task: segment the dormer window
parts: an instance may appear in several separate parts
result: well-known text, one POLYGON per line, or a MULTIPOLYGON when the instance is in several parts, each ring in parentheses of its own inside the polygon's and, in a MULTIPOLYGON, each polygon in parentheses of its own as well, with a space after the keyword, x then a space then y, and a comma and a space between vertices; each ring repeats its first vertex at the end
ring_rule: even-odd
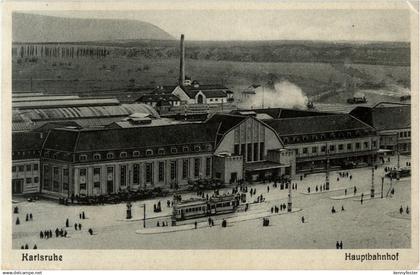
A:
POLYGON ((195 145, 194 148, 195 153, 196 152, 200 151, 200 146, 199 145, 195 145))
POLYGON ((284 140, 284 143, 288 143, 289 142, 289 138, 286 137, 282 140, 284 140))
POLYGON ((151 149, 147 149, 146 151, 146 155, 149 156, 153 155, 153 150, 151 149))
POLYGON ((140 152, 138 151, 133 151, 133 157, 139 157, 140 156, 140 152))
POLYGON ((97 153, 93 155, 93 159, 96 160, 100 160, 101 159, 101 155, 97 153))
POLYGON ((120 158, 126 158, 127 156, 127 152, 121 152, 120 154, 120 158))
POLYGON ((207 150, 210 151, 212 151, 212 145, 210 144, 207 145, 207 150))
POLYGON ((158 150, 158 154, 160 155, 164 155, 165 154, 165 150, 163 148, 159 148, 158 150))
POLYGON ((183 148, 183 152, 189 152, 189 147, 188 146, 184 146, 183 148))
POLYGON ((172 147, 171 149, 171 153, 174 154, 178 153, 177 152, 177 148, 176 147, 172 147))
POLYGON ((87 155, 83 154, 84 155, 80 155, 79 158, 80 161, 86 161, 87 159, 87 155))
POLYGON ((112 153, 107 153, 107 159, 113 159, 114 158, 114 154, 112 153))

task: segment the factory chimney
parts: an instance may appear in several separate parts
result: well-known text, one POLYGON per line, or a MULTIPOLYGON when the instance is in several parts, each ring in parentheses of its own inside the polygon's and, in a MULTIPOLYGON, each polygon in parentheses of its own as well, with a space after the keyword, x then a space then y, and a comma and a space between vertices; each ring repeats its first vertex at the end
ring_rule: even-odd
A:
POLYGON ((185 56, 184 37, 184 34, 181 34, 180 47, 180 60, 179 83, 177 84, 182 85, 184 85, 185 79, 185 66, 184 62, 185 56))

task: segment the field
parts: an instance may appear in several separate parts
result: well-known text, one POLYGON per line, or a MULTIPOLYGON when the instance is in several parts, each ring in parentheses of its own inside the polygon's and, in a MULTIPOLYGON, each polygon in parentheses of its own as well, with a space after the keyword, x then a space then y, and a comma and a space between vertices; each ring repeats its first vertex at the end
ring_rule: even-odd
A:
MULTIPOLYGON (((242 62, 186 59, 186 74, 202 83, 216 83, 223 84, 232 89, 238 99, 242 90, 253 84, 271 85, 276 82, 285 79, 299 86, 307 96, 311 97, 324 94, 318 101, 331 102, 344 102, 345 98, 353 96, 353 91, 349 92, 344 89, 337 93, 346 83, 355 82, 359 84, 371 84, 385 88, 391 85, 400 87, 409 86, 410 72, 410 66, 392 66, 357 64, 348 65, 324 63, 279 62, 242 62)), ((92 57, 76 58, 51 58, 44 57, 22 58, 13 58, 12 71, 14 91, 30 91, 32 79, 32 90, 50 93, 70 94, 97 91, 111 89, 119 89, 124 90, 129 87, 138 87, 177 84, 179 60, 175 58, 149 58, 114 56, 109 56, 101 58, 92 57)))

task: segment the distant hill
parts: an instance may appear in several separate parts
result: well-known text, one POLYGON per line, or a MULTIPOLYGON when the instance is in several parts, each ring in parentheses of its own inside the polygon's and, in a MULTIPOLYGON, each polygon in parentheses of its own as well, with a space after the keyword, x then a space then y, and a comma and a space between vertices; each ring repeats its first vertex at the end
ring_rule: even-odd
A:
POLYGON ((80 42, 89 41, 146 39, 149 40, 171 40, 175 38, 155 25, 146 22, 131 20, 97 19, 68 18, 22 13, 14 13, 12 17, 12 36, 13 42, 80 42))

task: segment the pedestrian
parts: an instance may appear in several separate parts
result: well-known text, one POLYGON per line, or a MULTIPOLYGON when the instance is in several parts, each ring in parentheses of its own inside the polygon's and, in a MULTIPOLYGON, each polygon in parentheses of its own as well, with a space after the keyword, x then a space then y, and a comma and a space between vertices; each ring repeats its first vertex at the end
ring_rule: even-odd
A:
POLYGON ((352 180, 352 175, 349 176, 350 180, 352 180))
POLYGON ((18 214, 19 212, 19 208, 16 206, 14 209, 14 214, 18 214))
POLYGON ((158 220, 157 223, 157 227, 160 227, 160 224, 158 220))
POLYGON ((22 244, 21 249, 24 249, 24 245, 23 246, 22 244))
POLYGON ((333 214, 337 212, 336 211, 333 205, 331 211, 333 214))
POLYGON ((269 193, 270 189, 269 184, 267 187, 267 193, 269 193))
POLYGON ((40 231, 40 238, 43 239, 44 235, 42 231, 40 231))
POLYGON ((315 191, 318 192, 318 185, 316 185, 315 191))
POLYGON ((310 193, 310 187, 308 187, 307 190, 308 193, 310 193))
POLYGON ((53 235, 52 230, 49 230, 49 236, 51 239, 53 235))
POLYGON ((342 206, 341 211, 345 211, 344 206, 342 206))
POLYGON ((354 196, 356 194, 357 190, 356 186, 354 186, 354 196))
POLYGON ((409 214, 410 213, 409 208, 407 205, 406 210, 406 214, 409 214))
POLYGON ((343 249, 343 244, 341 240, 339 245, 340 249, 343 249))
POLYGON ((339 181, 339 177, 337 177, 337 183, 339 181))
POLYGON ((271 213, 275 212, 274 211, 274 208, 272 206, 271 208, 271 213))
POLYGON ((67 231, 65 229, 64 232, 63 237, 67 237, 67 231))
POLYGON ((69 227, 69 219, 67 217, 66 221, 65 225, 67 226, 65 227, 69 227))
POLYGON ((32 221, 33 220, 33 216, 31 212, 29 215, 29 219, 32 221))
POLYGON ((90 227, 88 231, 90 235, 93 235, 93 231, 90 227))
POLYGON ((33 249, 37 249, 36 243, 33 248, 33 249))
POLYGON ((324 191, 323 190, 322 184, 320 187, 320 192, 324 191))
POLYGON ((75 222, 74 227, 77 232, 77 223, 76 224, 75 222))
POLYGON ((82 215, 82 219, 85 219, 85 212, 83 210, 82 215))
POLYGON ((83 214, 79 213, 79 219, 82 219, 82 215, 83 214))
POLYGON ((403 208, 401 204, 400 211, 401 216, 403 212, 403 208))
POLYGON ((29 249, 29 248, 28 244, 25 244, 25 249, 29 249))
POLYGON ((30 221, 29 220, 29 216, 30 215, 26 214, 26 222, 30 221))
POLYGON ((197 229, 197 221, 195 221, 194 224, 194 228, 197 229))
POLYGON ((345 196, 347 196, 347 189, 345 189, 345 196))
POLYGON ((336 249, 339 249, 340 247, 340 245, 338 241, 336 243, 336 249))
POLYGON ((208 221, 209 226, 211 226, 211 218, 209 216, 208 221))
POLYGON ((305 219, 303 215, 301 218, 301 222, 304 223, 305 221, 305 219))
POLYGON ((78 226, 79 230, 81 230, 82 226, 79 222, 78 226))
POLYGON ((59 232, 58 228, 56 228, 55 233, 56 237, 60 236, 59 235, 59 232))

